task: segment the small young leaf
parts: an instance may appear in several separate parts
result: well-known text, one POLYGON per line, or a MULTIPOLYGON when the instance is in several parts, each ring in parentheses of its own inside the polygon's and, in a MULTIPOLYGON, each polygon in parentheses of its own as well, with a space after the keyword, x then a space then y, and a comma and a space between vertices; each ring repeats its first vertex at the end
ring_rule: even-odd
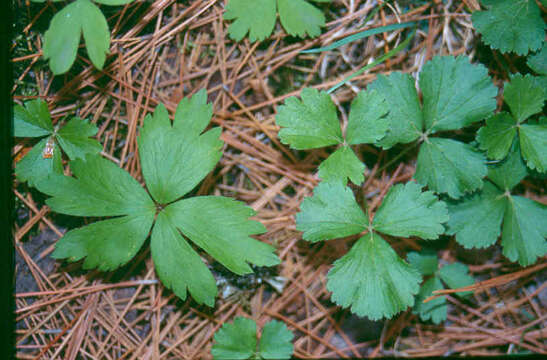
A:
POLYGON ((228 32, 231 38, 237 41, 241 41, 248 32, 251 43, 257 40, 261 41, 268 37, 272 32, 274 28, 276 20, 276 0, 230 0, 227 5, 224 15, 224 19, 229 20, 235 20, 229 27, 228 32))
POLYGON ((52 174, 62 174, 63 169, 60 149, 55 145, 53 152, 53 156, 50 158, 44 158, 43 153, 47 143, 50 138, 44 138, 33 147, 17 164, 15 168, 15 174, 17 179, 22 182, 27 181, 29 186, 36 186, 44 178, 52 174))
POLYGON ((408 74, 404 74, 396 72, 387 76, 380 74, 375 81, 370 84, 368 88, 384 95, 389 111, 386 118, 388 121, 388 130, 386 136, 378 141, 378 144, 387 149, 398 143, 408 143, 417 139, 420 135, 423 129, 423 124, 421 107, 415 85, 414 79, 408 74))
POLYGON ((488 158, 499 160, 505 158, 517 134, 517 122, 509 113, 501 112, 491 117, 486 120, 486 126, 481 127, 477 133, 477 139, 481 150, 486 150, 488 158))
POLYGON ((97 268, 102 271, 111 271, 127 263, 135 256, 147 237, 154 220, 154 211, 144 214, 130 215, 96 222, 80 228, 68 231, 56 244, 52 257, 58 259, 68 258, 71 262, 84 258, 83 269, 97 268))
POLYGON ((342 146, 321 163, 319 167, 318 176, 326 182, 341 181, 343 185, 347 184, 348 177, 354 184, 359 185, 364 181, 364 174, 365 166, 357 157, 351 148, 347 146, 342 146))
POLYGON ((318 9, 304 0, 277 0, 280 19, 281 23, 288 34, 303 38, 307 34, 311 37, 318 37, 321 33, 321 28, 325 23, 325 18, 322 12, 318 9))
POLYGON ((173 223, 184 235, 231 271, 239 275, 253 273, 247 262, 260 266, 273 266, 279 263, 278 257, 274 254, 275 248, 265 243, 253 239, 249 236, 266 232, 265 228, 261 223, 247 219, 255 215, 255 211, 241 203, 229 198, 218 196, 200 196, 181 200, 167 206, 165 210, 169 212, 173 223))
MULTIPOLYGON (((442 267, 439 272, 440 277, 450 288, 455 289, 463 287, 469 286, 475 283, 474 278, 468 274, 469 270, 467 266, 458 262, 454 262, 456 263, 449 264, 442 267)), ((457 296, 464 297, 471 294, 471 291, 466 291, 468 292, 456 293, 457 296)))
POLYGON ((499 50, 503 52, 514 52, 519 55, 525 55, 530 50, 538 50, 542 45, 545 35, 544 33, 545 25, 542 19, 540 10, 535 0, 500 0, 488 2, 489 9, 485 11, 475 11, 472 15, 472 19, 473 25, 482 36, 483 41, 491 47, 499 50))
POLYGON ((378 92, 374 90, 360 91, 352 103, 346 133, 346 140, 348 144, 372 144, 382 139, 385 135, 389 125, 386 115, 389 111, 388 104, 383 96, 378 92))
POLYGON ((545 239, 547 236, 547 207, 544 205, 529 199, 518 196, 510 196, 507 200, 507 204, 503 226, 502 240, 503 254, 512 261, 518 261, 521 266, 527 266, 535 263, 538 257, 544 256, 547 252, 547 243, 545 239))
POLYGON ((343 307, 351 306, 351 311, 359 316, 366 316, 372 320, 377 320, 384 317, 390 318, 401 311, 414 304, 414 295, 418 293, 421 280, 419 272, 399 257, 391 247, 381 236, 374 233, 369 233, 357 241, 346 255, 334 262, 333 267, 328 274, 327 289, 332 292, 332 300, 343 307))
POLYGON ((212 348, 212 354, 215 360, 220 359, 225 359, 229 360, 234 359, 248 359, 255 354, 257 341, 256 336, 256 323, 252 320, 247 318, 239 317, 231 323, 226 323, 216 332, 214 337, 215 343, 212 348))
POLYGON ((493 185, 486 180, 482 191, 469 197, 458 203, 448 203, 449 217, 447 224, 447 234, 452 235, 456 235, 456 241, 467 249, 474 248, 485 248, 495 243, 500 234, 500 228, 504 215, 506 204, 506 199, 499 197, 503 194, 493 185))
POLYGON ((43 101, 38 99, 26 102, 24 106, 18 105, 14 105, 14 137, 42 137, 50 134, 54 131, 47 104, 43 101))
POLYGON ((280 106, 276 118, 276 124, 283 128, 277 133, 282 143, 288 144, 293 148, 299 150, 317 148, 342 143, 343 141, 340 125, 337 115, 335 106, 330 97, 326 92, 320 92, 312 88, 304 88, 301 94, 302 102, 295 97, 291 97, 286 100, 284 105, 280 106))
POLYGON ((67 124, 58 131, 57 136, 57 140, 62 148, 71 160, 78 158, 84 159, 87 154, 95 154, 101 152, 103 148, 97 140, 88 138, 94 136, 95 136, 98 130, 95 125, 77 117, 71 119, 67 124))
POLYGON ((443 322, 447 319, 447 310, 448 308, 445 297, 438 297, 426 303, 423 303, 424 300, 432 295, 433 291, 438 290, 443 290, 444 288, 439 278, 435 276, 424 282, 416 298, 416 303, 413 310, 413 313, 418 314, 422 321, 426 321, 430 320, 435 324, 439 324, 443 322))
POLYGON ((423 94, 423 112, 425 128, 433 132, 460 129, 486 117, 495 110, 497 89, 488 75, 488 70, 482 65, 471 64, 466 57, 437 56, 424 65, 420 75, 419 83, 423 94))
POLYGON ((459 198, 467 192, 471 192, 482 187, 483 182, 482 179, 487 173, 487 169, 484 156, 478 152, 471 146, 451 139, 435 138, 430 138, 428 141, 422 144, 419 152, 416 167, 415 178, 420 184, 428 185, 430 189, 440 193, 446 193, 453 198, 459 198))
POLYGON ((314 190, 314 197, 308 197, 303 200, 300 207, 301 211, 296 216, 297 230, 304 232, 303 237, 305 240, 314 242, 348 236, 360 233, 366 229, 368 225, 368 219, 363 212, 357 203, 350 189, 338 182, 332 183, 321 182, 314 190))
POLYGON ((207 267, 199 256, 192 248, 180 233, 173 222, 171 213, 167 208, 158 214, 151 238, 151 251, 157 274, 165 286, 173 290, 173 292, 183 300, 185 300, 187 295, 187 289, 197 303, 204 303, 209 306, 214 306, 214 302, 217 291, 216 282, 211 272, 207 267))
POLYGON ((267 360, 270 359, 290 359, 293 353, 293 345, 291 342, 294 336, 284 323, 274 320, 272 320, 264 325, 259 345, 259 353, 262 358, 267 360))
POLYGON ((416 236, 426 239, 437 239, 440 234, 444 233, 444 228, 442 224, 448 220, 448 211, 444 202, 439 201, 432 191, 421 192, 421 186, 414 182, 409 182, 405 184, 398 184, 390 188, 388 193, 374 216, 373 228, 377 231, 394 236, 399 236, 403 237, 416 236))
POLYGON ((510 82, 506 83, 504 87, 504 100, 508 105, 511 110, 512 115, 514 116, 518 123, 520 123, 532 115, 541 111, 544 104, 547 90, 541 88, 532 75, 525 75, 517 74, 511 78, 510 82))
POLYGON ((547 171, 547 122, 536 124, 529 123, 521 125, 519 131, 519 135, 522 157, 526 160, 527 166, 540 172, 543 173, 547 171))
POLYGON ((433 252, 427 254, 425 251, 420 253, 416 252, 411 252, 407 254, 407 259, 410 264, 419 271, 423 275, 425 276, 434 274, 437 270, 438 266, 438 262, 437 255, 433 252))

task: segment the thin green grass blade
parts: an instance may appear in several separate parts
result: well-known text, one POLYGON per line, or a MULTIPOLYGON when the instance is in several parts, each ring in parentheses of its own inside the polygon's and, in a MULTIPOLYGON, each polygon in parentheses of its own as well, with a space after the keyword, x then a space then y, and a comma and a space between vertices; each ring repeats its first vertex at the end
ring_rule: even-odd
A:
POLYGON ((332 50, 336 48, 340 47, 348 43, 361 39, 374 35, 399 29, 406 28, 413 26, 417 23, 415 22, 408 22, 404 23, 398 23, 375 28, 366 30, 346 37, 327 46, 319 48, 304 50, 300 53, 315 53, 332 50))
POLYGON ((411 34, 399 45, 395 48, 391 50, 377 59, 371 63, 365 66, 356 72, 352 74, 336 85, 331 88, 326 92, 330 94, 340 87, 352 80, 352 79, 379 64, 392 57, 401 51, 406 47, 407 47, 410 42, 416 33, 414 29, 411 34))

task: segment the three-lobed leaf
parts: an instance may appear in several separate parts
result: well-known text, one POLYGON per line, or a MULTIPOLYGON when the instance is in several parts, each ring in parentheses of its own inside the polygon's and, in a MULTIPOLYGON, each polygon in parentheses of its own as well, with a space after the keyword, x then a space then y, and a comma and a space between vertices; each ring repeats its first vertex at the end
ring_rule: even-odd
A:
POLYGON ((212 355, 215 360, 226 359, 290 359, 293 352, 293 346, 291 342, 294 336, 284 323, 274 320, 269 322, 264 325, 257 350, 256 323, 251 319, 242 317, 238 317, 231 323, 226 323, 216 332, 214 337, 215 343, 212 349, 212 355))
POLYGON ((83 159, 86 155, 99 153, 103 148, 98 141, 89 137, 95 136, 98 130, 95 125, 79 118, 73 118, 64 126, 57 131, 53 126, 47 104, 41 100, 30 100, 23 105, 14 105, 14 137, 47 137, 38 142, 16 165, 15 174, 20 181, 27 181, 30 186, 36 186, 36 183, 52 174, 61 174, 63 170, 61 152, 61 147, 71 160, 79 158, 83 159))

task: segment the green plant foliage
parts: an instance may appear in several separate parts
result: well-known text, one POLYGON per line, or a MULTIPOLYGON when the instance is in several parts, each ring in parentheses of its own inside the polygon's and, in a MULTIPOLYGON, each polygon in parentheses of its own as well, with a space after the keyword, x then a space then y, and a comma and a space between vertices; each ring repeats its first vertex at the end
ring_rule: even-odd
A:
POLYGON ((16 165, 15 173, 19 181, 27 181, 30 186, 35 186, 36 182, 52 173, 62 174, 63 169, 61 152, 58 147, 63 149, 71 161, 78 158, 83 159, 86 155, 99 153, 102 149, 101 143, 89 137, 95 136, 98 130, 95 125, 76 117, 69 120, 67 124, 59 129, 53 127, 47 104, 41 100, 30 100, 23 105, 14 105, 14 137, 28 137, 43 138, 16 165))
MULTIPOLYGON (((312 5, 306 0, 230 0, 227 4, 223 19, 235 21, 229 27, 228 32, 231 38, 237 41, 242 40, 248 32, 250 42, 261 41, 270 36, 275 26, 276 18, 276 13, 278 10, 281 23, 284 29, 291 35, 301 37, 308 35, 313 37, 320 35, 320 28, 325 25, 325 18, 321 11, 312 5)), ((331 0, 311 0, 317 2, 328 2, 331 0)))
POLYGON ((359 316, 366 316, 373 320, 392 317, 414 303, 414 296, 418 291, 421 278, 418 272, 398 256, 388 243, 381 237, 380 232, 394 236, 418 236, 428 239, 437 239, 444 230, 442 224, 448 220, 448 213, 445 204, 437 199, 431 191, 422 192, 420 185, 412 182, 395 185, 390 189, 376 213, 373 222, 369 223, 367 215, 361 210, 349 188, 338 182, 330 183, 322 182, 315 188, 313 197, 305 198, 301 205, 301 212, 296 215, 297 230, 303 231, 303 239, 313 242, 343 237, 368 232, 357 241, 346 255, 336 261, 328 275, 327 289, 332 292, 332 299, 341 306, 348 307, 359 316))
POLYGON ((53 257, 73 261, 84 259, 83 267, 109 271, 127 263, 139 250, 151 231, 151 251, 159 278, 181 298, 185 299, 188 291, 197 302, 213 306, 217 290, 215 280, 205 264, 186 239, 191 241, 233 272, 240 275, 253 272, 247 262, 260 266, 271 266, 280 263, 272 247, 249 236, 265 232, 264 225, 247 219, 255 212, 240 202, 220 196, 199 196, 180 199, 190 191, 211 171, 221 155, 220 129, 212 129, 201 134, 209 123, 212 106, 206 103, 206 93, 203 89, 189 100, 183 100, 176 113, 173 125, 163 104, 158 106, 153 115, 146 115, 138 140, 143 175, 148 192, 125 171, 106 159, 96 156, 70 161, 70 167, 75 177, 53 175, 36 185, 39 190, 51 196, 46 202, 54 211, 73 216, 113 217, 68 232, 57 242, 53 257), (198 114, 191 110, 202 110, 198 114))
POLYGON ((472 15, 472 19, 473 25, 482 36, 483 41, 494 49, 498 49, 502 52, 514 52, 519 55, 526 55, 530 50, 534 51, 541 48, 544 38, 545 24, 541 16, 541 12, 535 0, 508 0, 484 1, 481 2, 487 7, 487 11, 475 11, 472 15))
MULTIPOLYGON (((49 63, 52 72, 56 75, 66 73, 75 61, 81 37, 83 35, 89 57, 96 68, 102 70, 110 47, 110 33, 106 19, 98 7, 89 0, 76 0, 66 6, 53 17, 49 28, 46 32, 44 37, 43 56, 49 63)), ((125 5, 134 0, 94 0, 95 2, 106 5, 125 5)), ((47 0, 30 0, 34 2, 44 2, 47 0)))
POLYGON ((527 121, 533 115, 541 112, 547 96, 547 92, 537 80, 538 79, 530 75, 523 76, 517 73, 504 87, 504 100, 512 113, 501 112, 487 119, 486 124, 477 132, 477 140, 481 149, 486 150, 488 158, 498 160, 505 159, 514 140, 520 142, 521 154, 526 161, 527 166, 540 172, 547 172, 547 124, 543 121, 537 122, 527 121))
POLYGON ((450 203, 448 207, 450 215, 450 219, 447 224, 447 234, 456 235, 456 241, 466 248, 483 248, 494 244, 500 235, 501 229, 501 243, 504 255, 512 261, 517 261, 523 266, 527 266, 536 262, 537 258, 547 254, 547 207, 537 202, 520 196, 512 195, 510 191, 526 176, 526 167, 519 154, 518 143, 515 143, 507 158, 503 161, 497 164, 489 166, 488 179, 482 191, 467 197, 459 202, 450 203))
POLYGON ((291 342, 293 338, 292 332, 288 329, 284 323, 274 320, 267 323, 263 327, 258 349, 257 347, 256 324, 252 319, 242 317, 238 317, 231 323, 225 323, 216 333, 214 337, 215 343, 212 349, 212 355, 215 360, 226 359, 290 359, 293 352, 293 346, 291 342))
POLYGON ((328 94, 311 88, 304 88, 301 93, 302 101, 295 97, 288 98, 283 105, 279 107, 276 122, 281 128, 278 135, 282 143, 290 145, 294 149, 300 150, 318 148, 333 145, 341 146, 323 162, 319 168, 318 176, 324 180, 333 181, 340 181, 345 185, 348 178, 357 185, 364 181, 364 165, 349 146, 368 143, 373 143, 379 140, 385 135, 388 125, 385 117, 388 111, 387 104, 384 98, 376 91, 361 91, 352 103, 345 136, 342 132, 335 105, 328 94))
POLYGON ((424 65, 419 77, 419 84, 424 98, 421 105, 412 77, 406 74, 394 73, 388 76, 380 75, 368 88, 377 91, 385 97, 389 111, 387 118, 389 122, 387 135, 377 143, 387 149, 398 143, 407 143, 417 140, 423 141, 417 160, 415 178, 420 183, 439 193, 447 193, 450 197, 457 198, 482 187, 482 180, 487 171, 484 156, 469 145, 450 139, 431 137, 437 132, 460 129, 489 116, 496 106, 495 98, 497 90, 488 76, 487 69, 480 65, 472 65, 466 57, 438 56, 424 65))
MULTIPOLYGON (((438 297, 426 303, 422 301, 433 295, 433 291, 445 289, 443 282, 448 288, 455 289, 471 285, 475 283, 474 278, 468 274, 469 270, 467 266, 458 262, 445 265, 438 269, 439 266, 436 254, 425 251, 420 253, 412 252, 406 256, 410 264, 421 272, 423 276, 432 276, 422 284, 416 299, 416 303, 412 312, 419 315, 421 321, 427 321, 431 320, 434 324, 439 324, 447 319, 447 303, 445 297, 438 297)), ((461 298, 468 296, 473 292, 454 293, 461 298)))

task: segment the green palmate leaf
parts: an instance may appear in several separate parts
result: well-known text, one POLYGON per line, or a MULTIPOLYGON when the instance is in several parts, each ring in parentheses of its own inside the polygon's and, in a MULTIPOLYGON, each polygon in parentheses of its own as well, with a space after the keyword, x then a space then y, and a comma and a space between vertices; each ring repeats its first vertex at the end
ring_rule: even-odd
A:
MULTIPOLYGON (((461 263, 455 262, 456 263, 449 264, 442 267, 439 272, 440 277, 450 288, 455 289, 464 287, 469 286, 475 283, 474 278, 468 274, 469 270, 467 266, 461 263)), ((471 294, 471 290, 466 292, 456 293, 457 296, 464 297, 471 294)))
POLYGON ((85 161, 80 159, 69 162, 71 169, 76 178, 63 176, 51 176, 36 186, 40 191, 51 196, 46 202, 55 212, 76 216, 116 216, 147 213, 155 214, 155 205, 141 185, 125 171, 112 162, 95 155, 87 156, 85 161))
POLYGON ((529 57, 527 63, 530 68, 535 72, 542 75, 547 75, 547 46, 544 42, 544 44, 541 50, 537 53, 536 54, 529 57))
POLYGON ((289 144, 292 148, 300 150, 322 147, 342 143, 343 141, 340 125, 336 112, 335 106, 328 94, 311 88, 304 88, 301 94, 302 102, 295 97, 288 98, 283 105, 278 108, 278 113, 276 117, 276 122, 278 126, 282 127, 278 135, 282 143, 289 144))
POLYGON ((97 268, 102 271, 109 271, 127 263, 135 256, 147 237, 154 219, 154 210, 148 213, 130 215, 96 222, 81 228, 75 229, 68 232, 57 242, 52 257, 58 259, 66 258, 71 261, 77 261, 84 258, 83 269, 97 268))
MULTIPOLYGON (((276 10, 279 10, 280 21, 285 30, 291 35, 305 37, 307 33, 311 38, 320 35, 320 28, 325 25, 325 18, 322 12, 305 0, 229 0, 223 19, 230 20, 235 20, 230 26, 228 30, 230 37, 237 41, 242 40, 248 32, 249 38, 251 42, 264 40, 271 34, 274 28, 276 19, 276 10)), ((313 0, 317 2, 327 2, 331 0, 313 0)))
POLYGON ((527 174, 526 166, 521 157, 518 142, 515 142, 506 159, 498 163, 494 164, 488 166, 488 178, 502 190, 510 190, 520 182, 527 174))
POLYGON ((174 224, 184 235, 231 271, 239 275, 253 273, 247 262, 260 266, 270 266, 279 264, 279 260, 274 253, 275 249, 271 246, 253 239, 248 236, 263 233, 267 230, 261 223, 254 221, 249 221, 248 218, 256 214, 253 210, 242 203, 229 198, 217 196, 201 196, 178 201, 168 206, 165 210, 169 212, 174 224))
POLYGON ((196 252, 192 248, 177 229, 173 219, 172 211, 167 209, 158 214, 151 238, 151 251, 158 276, 167 287, 172 289, 174 293, 182 299, 186 299, 188 289, 194 299, 199 303, 204 303, 209 306, 214 306, 214 298, 217 292, 216 282, 212 274, 196 252))
POLYGON ((14 122, 13 121, 14 129, 14 137, 42 137, 50 134, 54 131, 47 104, 43 101, 38 99, 29 101, 24 104, 24 107, 20 105, 15 105, 13 110, 14 122))
POLYGON ((277 0, 280 19, 281 23, 286 31, 291 35, 301 37, 308 35, 311 37, 318 37, 321 33, 321 28, 325 23, 325 18, 321 11, 306 1, 304 0, 277 0))
POLYGON ((62 74, 69 70, 76 58, 78 47, 82 33, 85 41, 88 54, 92 62, 98 69, 102 69, 110 46, 110 37, 108 25, 106 20, 100 9, 89 0, 78 0, 66 6, 58 13, 53 18, 49 28, 45 34, 43 53, 45 59, 50 59, 50 67, 54 74, 62 74))
POLYGON ((507 205, 504 217, 502 240, 503 254, 512 261, 518 261, 520 265, 525 266, 533 264, 540 257, 547 253, 547 243, 545 239, 547 236, 547 207, 537 202, 518 196, 509 196, 506 201, 507 205))
POLYGON ((422 114, 418 96, 414 83, 414 79, 409 74, 393 73, 388 76, 379 75, 375 81, 369 85, 369 89, 377 90, 379 94, 383 94, 388 105, 389 111, 387 116, 388 124, 388 130, 386 136, 378 142, 383 148, 389 148, 397 143, 408 143, 419 138, 423 128, 422 114))
POLYGON ((517 122, 509 113, 501 112, 487 119, 486 124, 487 125, 480 128, 477 134, 477 140, 479 143, 480 149, 487 151, 488 158, 499 160, 505 158, 517 134, 517 122))
POLYGON ((61 154, 59 148, 55 146, 54 148, 52 157, 48 158, 44 158, 43 154, 47 143, 49 141, 54 143, 53 137, 49 138, 44 138, 33 147, 17 164, 15 168, 15 174, 18 180, 23 182, 27 181, 29 186, 36 186, 37 182, 51 174, 62 174, 63 170, 61 154))
POLYGON ((373 320, 377 320, 384 317, 391 317, 408 307, 414 305, 414 296, 419 290, 419 285, 421 277, 417 270, 401 259, 389 245, 377 234, 369 233, 357 241, 346 255, 336 261, 328 274, 327 289, 333 292, 332 299, 338 304, 344 307, 351 307, 351 311, 360 316, 366 316, 373 320))
POLYGON ((365 166, 357 157, 351 148, 343 146, 338 149, 319 165, 318 177, 327 182, 340 181, 345 185, 347 184, 347 178, 355 184, 360 185, 364 180, 364 174, 365 166))
POLYGON ((96 135, 98 130, 95 125, 77 117, 71 119, 67 124, 58 131, 57 136, 57 140, 62 148, 71 160, 78 158, 84 159, 87 154, 92 154, 99 153, 104 148, 94 139, 88 138, 96 135))
POLYGON ((227 5, 224 15, 224 19, 229 20, 235 20, 229 27, 228 32, 231 38, 237 41, 242 40, 248 32, 249 38, 251 42, 260 41, 268 37, 272 32, 274 28, 276 19, 276 0, 230 0, 227 5))
POLYGON ((416 236, 426 239, 437 239, 440 234, 444 233, 444 228, 442 224, 448 220, 448 215, 446 204, 438 199, 431 191, 421 192, 421 186, 414 182, 410 182, 405 184, 398 184, 390 188, 389 191, 375 215, 372 225, 375 230, 389 235, 405 237, 416 236))
POLYGON ((255 354, 257 341, 256 336, 256 323, 252 320, 247 318, 239 317, 234 320, 234 323, 225 323, 215 334, 214 339, 216 343, 213 345, 212 352, 214 359, 248 359, 255 354))
POLYGON ((383 96, 378 92, 374 90, 360 91, 352 103, 346 133, 346 141, 350 144, 360 144, 375 143, 384 137, 389 126, 389 122, 385 115, 389 112, 388 104, 383 96))
POLYGON ((464 193, 473 191, 482 187, 482 178, 486 175, 487 171, 484 156, 475 150, 472 146, 449 139, 434 138, 430 138, 427 142, 423 143, 418 154, 415 177, 418 182, 429 186, 429 188, 437 192, 447 193, 451 198, 460 198, 464 193))
POLYGON ((407 258, 410 264, 415 268, 423 275, 425 276, 434 274, 437 270, 438 266, 438 262, 437 255, 433 252, 429 253, 424 251, 420 253, 416 252, 411 252, 407 254, 407 258))
MULTIPOLYGON (((175 200, 186 194, 196 186, 216 165, 222 155, 221 149, 224 143, 219 139, 221 128, 216 128, 199 135, 200 131, 204 128, 202 121, 203 114, 199 114, 196 127, 188 129, 184 126, 188 117, 182 115, 182 109, 178 112, 180 116, 175 118, 175 123, 172 127, 165 106, 161 105, 156 108, 153 116, 148 115, 145 119, 143 127, 138 138, 139 148, 143 171, 143 175, 146 181, 148 189, 155 200, 162 204, 166 204, 175 200)), ((200 96, 196 99, 192 98, 189 108, 199 108, 199 104, 205 104, 206 99, 200 96)))
POLYGON ((262 359, 290 359, 293 353, 293 345, 291 342, 294 336, 284 323, 274 320, 265 324, 263 328, 259 346, 259 353, 262 359))
POLYGON ((422 303, 425 299, 433 295, 433 291, 438 290, 443 290, 444 288, 440 280, 437 276, 435 276, 424 282, 416 298, 416 303, 413 310, 413 313, 418 314, 422 321, 427 321, 431 320, 434 324, 439 324, 443 322, 447 319, 447 310, 448 308, 445 297, 438 297, 426 303, 422 303))
POLYGON ((520 55, 525 55, 530 50, 536 50, 541 47, 545 36, 544 32, 545 26, 539 8, 534 0, 500 0, 493 2, 489 2, 489 9, 485 11, 477 11, 472 14, 472 19, 473 25, 482 36, 483 41, 491 47, 506 52, 514 52, 520 55))
POLYGON ((431 132, 460 129, 486 117, 496 108, 495 97, 497 93, 497 89, 488 75, 488 71, 483 65, 472 65, 466 57, 437 56, 425 64, 420 74, 420 79, 419 83, 423 94, 423 114, 425 128, 431 132))
POLYGON ((456 235, 456 241, 466 248, 485 248, 495 243, 500 234, 500 228, 504 214, 506 205, 505 199, 501 197, 502 193, 489 182, 485 182, 482 192, 469 197, 458 203, 449 203, 448 207, 449 213, 449 220, 447 223, 447 234, 452 235, 456 235))
POLYGON ((313 197, 308 197, 303 200, 300 207, 302 211, 296 215, 297 230, 304 232, 303 239, 314 242, 357 234, 365 230, 368 225, 368 219, 363 212, 357 203, 350 189, 337 182, 333 183, 328 183, 322 182, 315 188, 313 197))
POLYGON ((541 111, 545 102, 546 92, 534 79, 536 79, 530 75, 522 76, 524 75, 517 74, 511 78, 510 82, 506 83, 504 87, 504 100, 508 105, 514 118, 520 123, 532 115, 541 111))
MULTIPOLYGON (((68 233, 57 244, 55 254, 56 258, 67 258, 72 261, 85 258, 84 267, 111 270, 129 261, 137 252, 148 235, 156 217, 151 239, 152 256, 160 279, 180 297, 185 300, 188 291, 198 303, 213 305, 216 292, 215 280, 199 256, 187 241, 189 239, 229 269, 241 275, 252 271, 248 263, 264 266, 278 265, 279 259, 273 254, 274 248, 249 237, 266 231, 263 225, 247 219, 255 214, 253 210, 228 198, 207 196, 178 200, 210 171, 219 157, 219 131, 215 129, 199 135, 206 126, 201 113, 192 117, 185 107, 196 110, 207 109, 204 93, 198 93, 195 98, 184 102, 177 113, 173 127, 164 106, 159 106, 152 117, 148 117, 138 140, 142 169, 150 195, 126 172, 113 163, 95 155, 86 155, 85 160, 77 159, 70 162, 73 177, 51 175, 37 184, 39 190, 51 196, 46 202, 54 211, 75 216, 121 216, 95 223, 68 233), (172 179, 159 178, 155 172, 172 179)), ((70 139, 71 130, 62 135, 70 139)), ((82 132, 90 130, 84 126, 82 132)))
POLYGON ((542 173, 547 171, 547 122, 535 124, 528 122, 530 123, 521 125, 519 129, 519 135, 521 151, 523 157, 526 161, 528 167, 542 173))

